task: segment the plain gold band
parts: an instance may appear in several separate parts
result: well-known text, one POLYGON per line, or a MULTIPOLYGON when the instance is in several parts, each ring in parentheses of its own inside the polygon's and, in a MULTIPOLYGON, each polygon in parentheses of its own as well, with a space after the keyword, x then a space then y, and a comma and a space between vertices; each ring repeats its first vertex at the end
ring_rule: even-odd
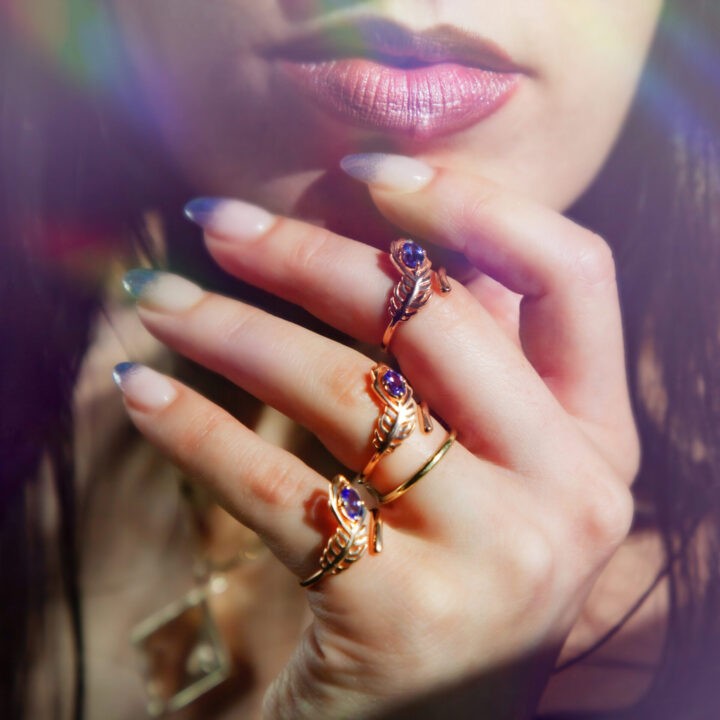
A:
POLYGON ((393 490, 383 495, 377 495, 377 500, 378 504, 386 504, 400 497, 404 494, 415 484, 431 471, 442 459, 447 453, 455 441, 457 433, 453 429, 444 443, 428 461, 409 479, 393 490))

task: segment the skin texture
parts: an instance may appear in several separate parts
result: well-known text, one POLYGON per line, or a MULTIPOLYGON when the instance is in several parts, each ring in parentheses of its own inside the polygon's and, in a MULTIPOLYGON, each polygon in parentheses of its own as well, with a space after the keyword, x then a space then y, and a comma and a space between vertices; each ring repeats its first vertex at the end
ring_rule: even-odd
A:
MULTIPOLYGON (((630 485, 637 469, 639 451, 627 395, 621 325, 611 252, 603 240, 560 215, 598 172, 623 122, 660 9, 660 1, 575 0, 492 2, 344 2, 323 10, 312 2, 198 3, 191 0, 116 0, 113 6, 163 138, 186 181, 202 194, 242 197, 284 216, 250 240, 241 226, 206 235, 209 250, 225 271, 298 303, 362 342, 377 344, 385 324, 384 307, 396 277, 379 250, 399 229, 458 259, 452 294, 434 300, 396 334, 392 349, 403 372, 438 415, 458 430, 459 442, 427 480, 386 511, 386 550, 307 593, 314 620, 289 665, 267 694, 268 717, 363 717, 429 695, 427 706, 458 697, 457 685, 468 682, 468 703, 495 718, 530 718, 559 648, 578 617, 593 583, 626 535, 631 515, 630 485), (258 45, 349 12, 376 15, 418 30, 442 23, 463 26, 493 40, 528 70, 516 95, 501 111, 476 126, 432 142, 401 140, 342 125, 276 84, 273 64, 258 53, 258 45), (411 192, 364 186, 338 173, 338 161, 349 152, 395 152, 420 158, 430 166, 429 181, 411 192)), ((372 452, 367 441, 378 412, 363 383, 372 362, 363 355, 235 301, 206 295, 171 310, 139 300, 141 319, 162 342, 227 377, 312 430, 343 464, 359 470, 372 452)), ((128 392, 129 415, 145 435, 190 473, 203 479, 233 515, 256 531, 299 578, 311 573, 332 527, 320 509, 308 511, 308 498, 323 498, 327 482, 285 451, 271 447, 193 391, 175 384, 176 394, 168 406, 150 408, 128 392)), ((443 440, 438 430, 431 438, 413 437, 379 466, 373 481, 383 493, 406 479, 443 440)))
MULTIPOLYGON (((525 205, 529 225, 511 228, 504 261, 494 264, 498 279, 511 282, 516 267, 525 266, 526 300, 521 331, 529 361, 470 292, 457 283, 448 297, 432 302, 397 334, 393 348, 402 370, 439 415, 458 430, 460 442, 426 481, 385 511, 387 550, 307 593, 314 619, 290 664, 266 696, 268 717, 362 717, 433 692, 430 702, 446 702, 444 684, 471 682, 471 705, 497 718, 529 718, 561 641, 570 628, 598 572, 627 533, 632 509, 628 487, 637 468, 638 450, 626 395, 617 300, 610 257, 601 240, 541 206, 525 205), (550 358, 540 353, 547 334, 565 338, 565 354, 550 358), (555 258, 534 252, 549 231, 558 239, 555 258), (596 405, 594 385, 600 375, 613 402, 596 405), (444 346, 434 342, 437 327, 444 327, 444 346), (580 369, 571 357, 594 357, 580 369), (582 258, 583 271, 566 277, 582 258), (495 693, 499 682, 513 691, 495 693), (592 352, 595 342, 606 352, 592 352)), ((349 468, 360 469, 370 454, 368 436, 378 412, 363 383, 372 362, 359 353, 238 302, 193 291, 187 304, 140 295, 141 320, 160 340, 221 373, 305 425, 349 468)), ((148 407, 142 395, 126 394, 130 415, 140 430, 193 476, 200 476, 241 521, 256 530, 299 578, 312 572, 328 532, 327 519, 307 509, 308 498, 322 498, 323 479, 286 452, 272 448, 211 403, 178 384, 169 405, 148 407)), ((295 221, 280 220, 249 246, 238 235, 208 236, 209 248, 225 268, 289 297, 304 296, 312 312, 367 342, 379 335, 383 322, 377 311, 392 284, 379 251, 295 221), (320 292, 326 284, 343 287, 359 266, 365 268, 363 285, 337 299, 320 292), (350 328, 351 306, 362 321, 350 328)), ((463 193, 487 192, 480 181, 443 170, 420 192, 383 197, 411 228, 413 210, 425 224, 425 233, 440 245, 448 242, 445 225, 425 211, 439 203, 461 202, 463 193)), ((402 482, 443 439, 439 429, 434 437, 413 436, 379 466, 372 483, 382 493, 402 482)), ((501 237, 502 198, 464 219, 479 238, 490 225, 501 237)), ((484 265, 490 242, 476 244, 473 260, 484 265)))
POLYGON ((401 1, 325 3, 290 0, 270 0, 266 2, 198 3, 193 0, 113 0, 118 26, 128 45, 162 134, 187 179, 204 194, 241 197, 285 214, 303 211, 298 206, 310 188, 314 218, 321 218, 328 191, 319 181, 347 153, 370 150, 419 155, 433 164, 476 173, 559 210, 569 206, 598 171, 624 118, 659 12, 660 0, 627 3, 620 0, 516 0, 499 4, 489 0, 401 1), (278 83, 274 62, 261 56, 261 46, 348 15, 370 15, 401 23, 413 31, 444 24, 462 27, 492 40, 528 71, 519 91, 501 112, 475 127, 426 145, 403 142, 335 122, 278 83))

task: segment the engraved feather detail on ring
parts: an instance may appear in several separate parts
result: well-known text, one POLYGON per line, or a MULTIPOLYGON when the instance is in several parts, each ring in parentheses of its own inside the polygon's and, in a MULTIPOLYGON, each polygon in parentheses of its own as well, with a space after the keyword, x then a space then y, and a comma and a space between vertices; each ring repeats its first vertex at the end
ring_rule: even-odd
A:
POLYGON ((373 435, 373 444, 377 455, 383 455, 391 452, 405 440, 415 429, 417 421, 417 405, 414 399, 412 389, 400 374, 394 371, 384 364, 379 364, 372 369, 373 382, 373 389, 384 404, 384 409, 378 420, 373 435))
POLYGON ((401 279, 395 286, 389 304, 389 314, 393 325, 410 318, 427 303, 433 292, 433 275, 432 266, 430 261, 422 248, 412 241, 405 239, 392 241, 390 249, 390 257, 393 264, 401 274, 401 279))
POLYGON ((361 558, 367 552, 375 521, 375 515, 368 510, 356 491, 344 476, 336 475, 330 484, 328 504, 338 524, 337 530, 328 541, 319 560, 320 569, 300 584, 305 587, 312 585, 328 574, 340 573, 361 558))

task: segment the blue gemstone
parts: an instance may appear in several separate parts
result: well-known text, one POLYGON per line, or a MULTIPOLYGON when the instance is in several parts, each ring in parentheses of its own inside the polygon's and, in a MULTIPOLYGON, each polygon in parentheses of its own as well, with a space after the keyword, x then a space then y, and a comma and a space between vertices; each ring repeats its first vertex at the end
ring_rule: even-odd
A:
POLYGON ((382 376, 381 381, 386 391, 392 396, 396 398, 402 397, 406 392, 407 387, 406 382, 402 376, 394 370, 387 370, 382 376))
POLYGON ((357 492, 353 488, 346 487, 341 490, 340 495, 341 502, 346 515, 353 520, 362 518, 365 510, 364 504, 357 492))
POLYGON ((403 244, 401 252, 401 259, 405 266, 411 269, 415 268, 422 264, 425 259, 425 251, 413 241, 408 241, 403 244))

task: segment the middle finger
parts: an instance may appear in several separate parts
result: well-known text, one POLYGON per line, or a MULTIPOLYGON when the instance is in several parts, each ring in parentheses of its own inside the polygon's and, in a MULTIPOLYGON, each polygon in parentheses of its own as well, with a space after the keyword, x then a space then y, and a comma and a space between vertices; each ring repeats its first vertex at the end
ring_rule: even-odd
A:
MULTIPOLYGON (((384 405, 375 398, 370 385, 372 361, 360 353, 301 327, 238 301, 203 291, 185 279, 167 273, 139 270, 126 274, 125 285, 138 300, 140 317, 147 328, 159 339, 191 359, 221 374, 306 427, 317 436, 334 456, 347 466, 357 471, 363 469, 375 451, 370 440, 384 405)), ((412 475, 444 442, 447 433, 437 421, 431 433, 422 433, 417 422, 415 432, 395 450, 381 460, 371 478, 372 485, 381 493, 388 492, 412 475)), ((479 462, 459 446, 453 449, 453 463, 479 462)), ((467 475, 465 466, 457 474, 467 475)))

